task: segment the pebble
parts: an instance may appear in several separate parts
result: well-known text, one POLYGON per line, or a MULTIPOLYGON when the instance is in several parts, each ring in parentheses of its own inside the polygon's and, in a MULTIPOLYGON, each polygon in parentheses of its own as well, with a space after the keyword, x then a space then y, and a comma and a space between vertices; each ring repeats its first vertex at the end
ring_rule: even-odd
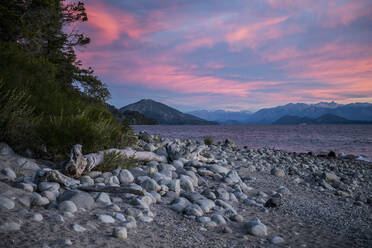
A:
POLYGON ((257 218, 254 219, 246 223, 246 226, 245 224, 248 233, 254 236, 263 237, 267 236, 268 235, 267 228, 264 224, 262 224, 260 220, 257 218))
POLYGON ((11 221, 9 222, 5 222, 0 225, 0 231, 6 231, 4 232, 13 231, 17 231, 21 229, 21 225, 18 223, 11 221))
POLYGON ((14 208, 15 206, 15 205, 14 201, 6 197, 2 196, 0 196, 0 209, 5 209, 10 210, 14 208))
POLYGON ((86 231, 86 228, 85 228, 78 224, 73 224, 72 227, 73 230, 77 232, 82 232, 86 231))
POLYGON ((223 232, 225 233, 229 233, 229 234, 233 232, 233 231, 230 227, 226 226, 223 227, 223 232))
POLYGON ((17 177, 16 173, 10 168, 8 167, 3 169, 2 168, 1 173, 6 176, 10 179, 13 180, 17 178, 17 177))
POLYGON ((71 240, 72 239, 58 238, 56 241, 57 244, 60 245, 71 246, 73 244, 71 240))
POLYGON ((72 201, 65 201, 61 202, 58 206, 58 209, 61 211, 74 213, 77 212, 77 208, 74 202, 72 201))
POLYGON ((115 219, 110 216, 111 215, 101 214, 103 215, 99 215, 98 218, 101 222, 107 224, 111 224, 115 223, 115 219))
POLYGON ((281 244, 285 242, 283 238, 279 236, 276 236, 272 237, 269 241, 270 243, 275 244, 281 244))
POLYGON ((122 240, 126 240, 127 238, 127 231, 126 227, 115 227, 113 230, 113 236, 122 240))
POLYGON ((41 222, 43 220, 43 216, 39 213, 37 213, 35 214, 30 218, 34 221, 41 222))

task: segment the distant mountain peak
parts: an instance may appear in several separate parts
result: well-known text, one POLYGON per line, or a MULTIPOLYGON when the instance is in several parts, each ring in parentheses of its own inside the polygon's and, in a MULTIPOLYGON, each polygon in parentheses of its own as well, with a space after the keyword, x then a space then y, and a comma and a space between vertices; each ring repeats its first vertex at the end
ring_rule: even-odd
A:
POLYGON ((136 111, 144 115, 157 120, 160 124, 179 125, 186 125, 184 124, 193 125, 212 125, 217 123, 210 122, 192 115, 183 113, 176 109, 172 108, 165 104, 155 101, 151 99, 142 99, 142 100, 126 106, 119 110, 123 112, 127 110, 136 111))

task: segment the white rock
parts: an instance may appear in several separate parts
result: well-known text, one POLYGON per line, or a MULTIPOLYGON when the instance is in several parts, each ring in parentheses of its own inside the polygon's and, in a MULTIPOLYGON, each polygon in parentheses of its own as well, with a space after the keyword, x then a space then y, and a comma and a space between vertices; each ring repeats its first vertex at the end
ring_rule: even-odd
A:
POLYGON ((268 235, 267 228, 264 224, 262 224, 260 220, 257 218, 254 219, 246 223, 247 232, 252 235, 260 237, 264 237, 268 235))
POLYGON ((213 214, 211 217, 211 218, 215 223, 219 225, 223 225, 226 224, 226 220, 225 219, 222 215, 218 214, 213 214))
POLYGON ((126 219, 124 215, 120 213, 114 213, 115 220, 116 219, 120 221, 123 222, 127 221, 126 220, 126 219))
POLYGON ((0 196, 0 208, 9 210, 13 209, 15 206, 15 205, 14 201, 6 197, 2 196, 0 196))
POLYGON ((38 185, 38 189, 40 192, 48 190, 49 191, 50 191, 54 192, 59 190, 60 188, 60 187, 59 183, 49 182, 40 182, 38 185))
POLYGON ((103 215, 99 215, 98 218, 102 223, 111 224, 115 223, 115 219, 110 216, 111 215, 101 214, 103 215))
POLYGON ((283 238, 279 236, 276 236, 272 237, 269 241, 271 242, 269 243, 276 244, 281 244, 285 242, 283 238))
POLYGON ((58 209, 61 211, 74 213, 77 212, 77 208, 74 202, 72 201, 64 201, 60 203, 59 202, 58 209))
POLYGON ((41 214, 37 213, 33 215, 31 219, 34 221, 41 222, 43 220, 43 216, 41 214))
POLYGON ((215 208, 215 204, 212 200, 208 199, 200 199, 202 200, 197 200, 196 203, 200 206, 204 213, 208 213, 209 212, 213 209, 215 208))
POLYGON ((214 164, 210 166, 209 169, 210 170, 216 173, 225 174, 229 174, 227 173, 231 170, 227 168, 216 164, 214 164))
POLYGON ((192 180, 189 176, 181 175, 180 182, 182 189, 186 190, 184 191, 189 191, 194 192, 194 186, 192 182, 192 180))
POLYGON ((125 169, 122 169, 119 174, 119 180, 121 184, 130 184, 134 182, 134 177, 130 171, 125 169))
POLYGON ((6 222, 1 224, 0 227, 0 231, 6 231, 4 232, 13 231, 17 231, 21 229, 21 225, 18 223, 10 221, 11 222, 6 222))
POLYGON ((112 203, 110 197, 107 193, 103 192, 101 192, 98 196, 96 200, 96 202, 98 202, 108 205, 112 203))
POLYGON ((115 227, 113 230, 113 236, 122 240, 126 240, 127 238, 127 229, 124 227, 115 227))
POLYGON ((145 223, 149 223, 153 221, 153 218, 148 216, 140 216, 139 215, 138 220, 145 223))
MULTIPOLYGON (((161 186, 159 186, 159 185, 154 179, 150 178, 147 179, 141 184, 142 188, 146 189, 148 192, 152 191, 159 192, 161 190, 161 186)), ((155 172, 154 174, 156 174, 155 172)))
POLYGON ((180 197, 176 199, 175 199, 170 207, 173 210, 179 213, 182 213, 184 210, 190 203, 186 198, 180 197))
POLYGON ((73 230, 77 232, 82 232, 86 231, 86 228, 85 228, 78 224, 73 224, 72 227, 73 230))
POLYGON ((16 179, 17 175, 16 174, 11 168, 7 167, 8 168, 5 168, 1 170, 2 174, 3 174, 8 177, 8 178, 12 180, 16 179))
POLYGON ((87 176, 84 176, 80 177, 80 183, 84 185, 94 185, 94 181, 91 177, 87 176))

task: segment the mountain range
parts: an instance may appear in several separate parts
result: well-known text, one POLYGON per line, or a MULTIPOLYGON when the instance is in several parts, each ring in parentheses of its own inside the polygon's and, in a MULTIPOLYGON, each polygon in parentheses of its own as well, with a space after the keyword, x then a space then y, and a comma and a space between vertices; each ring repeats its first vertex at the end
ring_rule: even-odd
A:
POLYGON ((265 108, 251 114, 246 111, 234 112, 218 111, 208 111, 202 110, 190 112, 197 116, 202 117, 210 121, 216 121, 222 124, 272 124, 284 116, 290 116, 314 118, 318 118, 326 114, 330 114, 350 120, 371 121, 372 119, 372 103, 362 103, 340 104, 333 102, 321 102, 316 104, 294 103, 290 103, 286 105, 270 108, 265 108), (232 117, 227 121, 226 116, 232 117), (234 116, 235 115, 239 116, 239 119, 234 116), (213 113, 213 115, 207 113, 213 113))
POLYGON ((150 118, 156 119, 160 124, 165 125, 213 125, 217 124, 216 122, 208 121, 190 114, 186 114, 181 112, 162 103, 149 99, 144 99, 135 103, 127 105, 127 106, 120 108, 120 112, 131 111, 135 111, 150 118))

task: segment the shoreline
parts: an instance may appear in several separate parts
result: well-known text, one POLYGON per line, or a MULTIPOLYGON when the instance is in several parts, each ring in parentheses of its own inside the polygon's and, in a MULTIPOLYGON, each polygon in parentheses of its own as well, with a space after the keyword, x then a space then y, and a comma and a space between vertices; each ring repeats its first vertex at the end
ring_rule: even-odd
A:
MULTIPOLYGON (((137 146, 133 147, 137 157, 148 160, 144 162, 138 161, 137 167, 98 171, 93 169, 70 181, 77 184, 68 186, 58 178, 44 177, 53 170, 63 172, 61 165, 20 157, 4 144, 0 145, 0 186, 0 247, 61 247, 69 245, 80 248, 88 246, 95 248, 111 246, 142 247, 289 247, 369 247, 372 243, 372 220, 369 216, 372 206, 372 163, 331 157, 324 157, 267 149, 247 149, 237 146, 229 140, 219 145, 206 145, 202 142, 167 138, 142 132, 138 134, 137 146), (78 190, 81 186, 103 188, 130 189, 136 193, 85 192, 78 190), (18 168, 26 161, 28 171, 18 168)), ((96 157, 101 153, 81 155, 81 159, 96 157)), ((128 149, 121 150, 117 152, 128 153, 128 149)))

